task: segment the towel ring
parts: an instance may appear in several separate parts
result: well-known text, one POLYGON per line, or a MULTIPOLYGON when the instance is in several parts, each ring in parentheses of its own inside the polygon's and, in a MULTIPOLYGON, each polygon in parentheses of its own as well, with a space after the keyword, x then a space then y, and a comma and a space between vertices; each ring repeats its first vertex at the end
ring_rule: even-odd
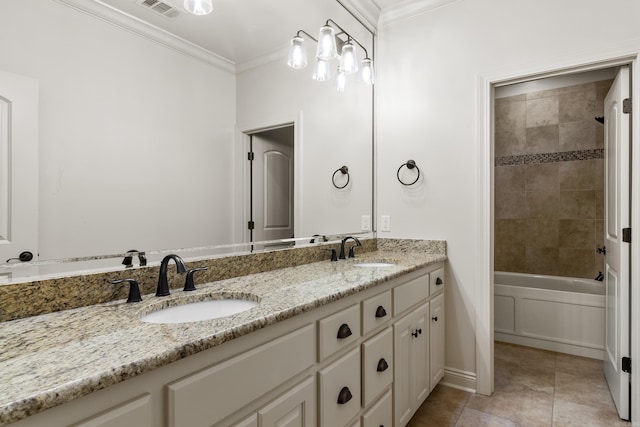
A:
POLYGON ((349 172, 347 166, 342 166, 333 173, 332 178, 332 182, 335 188, 339 189, 343 189, 349 184, 350 178, 349 172), (342 174, 347 176, 347 180, 345 184, 342 186, 337 185, 335 180, 337 172, 341 172, 342 174))
POLYGON ((397 178, 400 183, 406 186, 410 186, 413 185, 419 180, 420 176, 420 170, 416 164, 414 160, 408 160, 407 162, 401 165, 398 169, 397 174, 397 178), (403 182, 401 178, 400 177, 400 173, 401 169, 406 166, 406 168, 410 170, 415 168, 417 171, 417 176, 415 180, 413 182, 409 183, 403 182))

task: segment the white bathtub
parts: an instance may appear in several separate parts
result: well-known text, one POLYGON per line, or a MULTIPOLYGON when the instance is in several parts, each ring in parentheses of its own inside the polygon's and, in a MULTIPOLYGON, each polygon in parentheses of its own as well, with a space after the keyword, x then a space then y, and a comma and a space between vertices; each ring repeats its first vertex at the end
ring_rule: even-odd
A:
POLYGON ((494 273, 494 328, 495 340, 599 359, 604 359, 605 301, 604 283, 593 280, 552 276, 499 272, 494 273))

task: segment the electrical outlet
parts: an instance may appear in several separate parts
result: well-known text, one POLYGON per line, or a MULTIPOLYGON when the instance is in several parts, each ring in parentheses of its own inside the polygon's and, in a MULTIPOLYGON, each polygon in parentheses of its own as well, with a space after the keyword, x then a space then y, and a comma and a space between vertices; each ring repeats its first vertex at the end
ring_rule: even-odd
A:
POLYGON ((370 231, 371 229, 370 220, 370 216, 368 215, 362 215, 361 220, 361 230, 364 231, 370 231))
POLYGON ((388 215, 382 215, 381 218, 381 231, 385 232, 389 232, 390 230, 390 216, 388 215))

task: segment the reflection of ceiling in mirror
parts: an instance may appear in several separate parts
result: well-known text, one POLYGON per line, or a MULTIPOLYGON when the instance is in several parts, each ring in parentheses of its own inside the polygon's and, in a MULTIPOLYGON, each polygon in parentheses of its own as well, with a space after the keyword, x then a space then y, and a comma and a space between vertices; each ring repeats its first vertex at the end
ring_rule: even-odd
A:
POLYGON ((214 0, 214 8, 211 14, 197 17, 185 11, 182 0, 160 0, 176 9, 179 15, 171 19, 140 5, 145 0, 103 0, 103 3, 180 37, 237 64, 261 55, 287 47, 291 38, 300 29, 304 29, 314 35, 327 18, 342 19, 349 14, 334 0, 321 1, 317 0, 279 0, 275 1, 253 0, 214 0))

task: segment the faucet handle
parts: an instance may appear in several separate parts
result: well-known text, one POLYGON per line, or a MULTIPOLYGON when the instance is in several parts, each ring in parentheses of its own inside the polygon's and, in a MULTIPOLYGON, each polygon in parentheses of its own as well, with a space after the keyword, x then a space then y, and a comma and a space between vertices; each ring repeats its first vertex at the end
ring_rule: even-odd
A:
POLYGON ((114 284, 119 284, 124 282, 128 282, 130 286, 128 298, 126 302, 128 303, 141 302, 142 300, 140 293, 139 286, 138 282, 135 279, 127 278, 126 279, 108 280, 109 283, 114 284))
POLYGON ((331 259, 329 259, 333 262, 334 261, 338 261, 338 257, 337 252, 335 248, 330 248, 332 249, 323 249, 331 252, 331 259))
POLYGON ((206 270, 209 268, 207 267, 202 267, 198 268, 195 268, 188 271, 186 276, 185 285, 183 291, 194 291, 196 290, 193 276, 195 272, 200 271, 206 270))
POLYGON ((349 258, 355 258, 354 252, 354 248, 362 246, 362 245, 359 239, 355 237, 353 237, 354 240, 356 244, 350 247, 348 255, 349 258))

